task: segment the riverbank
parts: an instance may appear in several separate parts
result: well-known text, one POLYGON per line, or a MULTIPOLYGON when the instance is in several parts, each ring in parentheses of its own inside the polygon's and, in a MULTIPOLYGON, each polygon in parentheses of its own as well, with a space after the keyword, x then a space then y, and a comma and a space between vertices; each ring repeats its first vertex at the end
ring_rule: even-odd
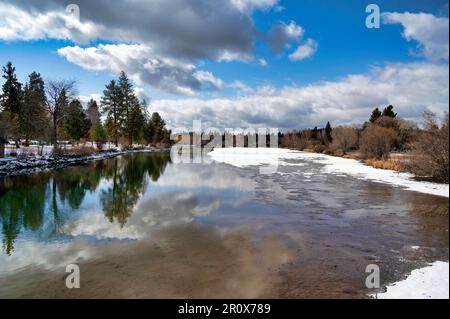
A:
POLYGON ((387 286, 386 288, 386 292, 375 295, 376 299, 449 299, 449 263, 447 262, 437 261, 426 267, 414 270, 411 273, 406 279, 387 286))
MULTIPOLYGON (((449 197, 449 185, 416 180, 413 174, 391 170, 371 167, 358 160, 316 153, 297 151, 286 149, 271 148, 261 149, 236 148, 232 149, 214 149, 209 155, 213 160, 239 167, 262 165, 279 166, 293 166, 292 160, 312 161, 323 164, 322 172, 327 174, 342 175, 346 175, 361 179, 387 184, 397 187, 401 187, 409 190, 438 196, 449 197)), ((302 170, 301 165, 297 164, 298 170, 302 170)))
POLYGON ((52 155, 36 156, 20 159, 11 157, 3 159, 0 159, 0 176, 12 176, 21 175, 44 171, 52 169, 57 169, 86 163, 98 160, 101 160, 138 152, 167 152, 170 150, 166 148, 150 148, 144 147, 142 148, 133 148, 121 150, 119 149, 109 149, 105 151, 100 151, 82 155, 74 153, 69 153, 61 155, 52 155))

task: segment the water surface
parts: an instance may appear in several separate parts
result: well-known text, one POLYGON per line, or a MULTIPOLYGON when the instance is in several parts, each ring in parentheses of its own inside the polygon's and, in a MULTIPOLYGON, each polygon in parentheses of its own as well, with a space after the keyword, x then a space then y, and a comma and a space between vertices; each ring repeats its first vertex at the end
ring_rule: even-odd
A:
POLYGON ((407 272, 435 260, 448 260, 448 199, 404 190, 387 185, 357 179, 343 175, 323 174, 321 164, 299 160, 292 161, 293 165, 279 167, 278 172, 270 175, 260 175, 258 167, 242 169, 223 164, 173 164, 167 154, 140 153, 49 172, 0 178, 0 213, 2 249, 0 253, 0 297, 149 298, 267 298, 364 297, 369 291, 364 287, 367 264, 380 265, 382 283, 397 281, 407 272), (81 266, 81 289, 65 288, 65 267, 73 262, 81 266))

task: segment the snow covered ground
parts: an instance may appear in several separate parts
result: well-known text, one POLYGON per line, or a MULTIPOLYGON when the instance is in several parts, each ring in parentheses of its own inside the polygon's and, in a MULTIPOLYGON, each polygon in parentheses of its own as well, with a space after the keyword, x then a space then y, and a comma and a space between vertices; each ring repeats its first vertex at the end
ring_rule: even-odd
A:
POLYGON ((379 299, 449 299, 449 263, 447 262, 436 261, 429 266, 411 271, 413 272, 404 280, 387 286, 387 291, 376 296, 379 299))
POLYGON ((63 167, 85 163, 92 161, 110 158, 121 155, 139 152, 155 152, 168 151, 168 149, 160 148, 138 148, 121 150, 115 147, 111 147, 98 153, 93 153, 88 155, 74 156, 70 155, 53 158, 49 155, 39 156, 28 156, 24 158, 8 157, 0 159, 0 176, 20 175, 43 171, 50 169, 63 167))
POLYGON ((356 178, 374 181, 404 188, 413 191, 446 197, 449 197, 449 185, 427 182, 413 180, 413 174, 373 168, 355 160, 314 153, 310 153, 274 148, 217 148, 208 154, 214 161, 224 163, 238 167, 243 167, 265 165, 278 166, 288 165, 293 166, 292 162, 286 160, 294 160, 311 161, 324 164, 323 172, 338 175, 345 174, 356 178))
MULTIPOLYGON (((17 154, 18 156, 23 155, 27 155, 34 156, 38 154, 41 147, 37 145, 31 145, 27 147, 22 146, 17 150, 14 145, 10 143, 5 149, 5 158, 12 158, 11 153, 17 154)), ((47 156, 51 155, 53 149, 53 145, 44 145, 42 155, 47 156)), ((105 151, 110 150, 120 150, 113 144, 108 143, 104 144, 102 149, 105 151)), ((92 143, 89 142, 84 144, 80 144, 79 147, 92 147, 92 143)), ((74 148, 74 146, 70 145, 65 146, 61 145, 61 148, 69 150, 74 148)))

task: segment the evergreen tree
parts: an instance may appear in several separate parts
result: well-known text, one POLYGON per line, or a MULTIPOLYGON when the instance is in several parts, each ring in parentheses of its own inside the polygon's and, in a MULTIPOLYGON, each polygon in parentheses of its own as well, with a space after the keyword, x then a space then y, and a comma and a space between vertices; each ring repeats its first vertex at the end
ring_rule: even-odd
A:
POLYGON ((22 93, 22 85, 17 79, 15 72, 15 68, 13 67, 11 62, 8 62, 6 66, 3 69, 3 77, 5 80, 4 84, 3 84, 0 104, 3 112, 6 112, 11 122, 10 125, 12 132, 11 132, 16 140, 16 147, 18 147, 19 132, 18 117, 21 110, 23 94, 22 93))
POLYGON ((45 106, 46 99, 45 94, 44 82, 39 73, 34 72, 29 75, 29 80, 24 89, 24 102, 20 113, 18 117, 19 127, 21 133, 25 138, 25 145, 28 146, 30 137, 42 137, 43 133, 48 122, 45 106))
POLYGON ((382 116, 393 118, 395 118, 397 115, 397 113, 394 113, 393 109, 395 108, 391 105, 387 106, 384 110, 383 109, 382 116))
POLYGON ((95 128, 100 121, 100 112, 96 101, 92 99, 88 102, 87 107, 87 115, 92 125, 92 128, 95 128))
POLYGON ((161 142, 164 136, 165 124, 165 123, 157 112, 154 112, 151 117, 145 128, 145 139, 150 143, 157 143, 161 142))
POLYGON ((63 127, 65 131, 72 140, 79 141, 83 137, 87 136, 90 128, 91 127, 91 123, 81 104, 79 100, 73 100, 69 105, 67 109, 66 115, 63 121, 63 127))
POLYGON ((91 98, 87 105, 87 110, 86 112, 89 119, 91 123, 91 128, 89 132, 89 137, 90 137, 92 141, 96 140, 92 138, 93 134, 93 130, 95 130, 100 122, 100 126, 101 125, 100 112, 96 101, 91 98))
POLYGON ((134 105, 131 109, 129 114, 129 118, 127 122, 129 123, 128 134, 129 132, 129 140, 131 146, 133 142, 138 140, 142 137, 143 129, 143 128, 145 124, 145 118, 141 108, 141 106, 139 102, 138 102, 134 104, 134 105))
POLYGON ((369 120, 370 123, 375 123, 378 118, 381 117, 382 113, 380 112, 378 108, 375 108, 373 111, 369 120))
POLYGON ((91 140, 96 142, 99 143, 103 143, 105 142, 107 138, 106 133, 101 122, 97 122, 97 123, 90 131, 90 136, 91 140))
POLYGON ((107 121, 106 125, 108 132, 109 137, 110 137, 117 147, 120 134, 119 126, 121 121, 121 96, 120 89, 115 80, 111 80, 111 81, 103 92, 103 96, 101 100, 102 112, 107 113, 107 121))
POLYGON ((330 144, 332 141, 332 128, 330 122, 327 122, 325 129, 325 135, 326 139, 330 144))
POLYGON ((124 71, 122 71, 119 77, 118 83, 120 91, 120 96, 121 100, 120 107, 121 119, 120 126, 123 133, 127 138, 131 145, 133 141, 133 136, 136 128, 133 127, 133 120, 131 114, 132 110, 139 102, 135 94, 134 90, 133 85, 129 79, 124 71))

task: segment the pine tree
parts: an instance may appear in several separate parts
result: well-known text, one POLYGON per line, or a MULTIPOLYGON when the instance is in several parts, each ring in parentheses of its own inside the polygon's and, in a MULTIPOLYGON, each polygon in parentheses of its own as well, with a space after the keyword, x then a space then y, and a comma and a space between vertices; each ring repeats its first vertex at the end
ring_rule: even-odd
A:
POLYGON ((19 132, 18 117, 21 110, 23 94, 22 89, 22 85, 17 79, 15 72, 15 68, 13 67, 11 62, 8 62, 4 68, 3 66, 3 77, 5 81, 2 88, 1 101, 0 105, 1 105, 3 112, 6 112, 11 122, 10 125, 12 129, 12 133, 16 141, 16 147, 18 147, 19 132))
POLYGON ((142 137, 143 129, 143 128, 145 124, 145 118, 141 108, 141 105, 139 102, 135 103, 131 109, 129 114, 129 118, 127 122, 129 123, 129 137, 130 145, 132 145, 133 141, 137 141, 138 140, 142 137))
POLYGON ((382 116, 393 118, 395 118, 397 115, 397 113, 394 113, 393 109, 395 108, 391 105, 387 106, 384 110, 383 109, 382 116))
POLYGON ((25 145, 28 146, 29 140, 32 136, 36 137, 38 136, 42 137, 44 130, 48 123, 47 115, 45 107, 46 100, 44 82, 39 73, 34 72, 29 75, 29 80, 24 89, 24 100, 21 111, 18 117, 19 127, 21 133, 25 138, 25 145))
POLYGON ((97 123, 90 131, 90 136, 91 140, 96 142, 99 143, 103 143, 105 142, 107 138, 106 133, 101 122, 97 122, 97 123))
POLYGON ((332 128, 330 122, 327 122, 325 129, 325 135, 326 139, 330 144, 332 141, 332 128))
POLYGON ((161 142, 164 136, 165 124, 165 123, 157 112, 154 112, 151 117, 145 128, 145 139, 150 143, 157 143, 161 142))
POLYGON ((381 117, 382 113, 380 112, 378 108, 375 108, 373 111, 369 120, 370 123, 375 123, 377 119, 381 117))
POLYGON ((118 139, 120 135, 120 131, 121 113, 121 98, 120 89, 115 80, 111 80, 111 81, 103 92, 103 96, 101 100, 102 112, 107 114, 107 124, 108 134, 114 142, 116 147, 118 146, 118 139))
POLYGON ((92 128, 96 127, 97 125, 100 121, 100 112, 96 101, 92 99, 88 102, 87 107, 87 115, 92 124, 92 128))
POLYGON ((122 71, 119 76, 118 85, 120 90, 120 94, 121 100, 120 107, 121 119, 120 126, 123 133, 128 139, 129 143, 132 144, 133 140, 133 136, 135 129, 132 122, 131 113, 135 105, 139 103, 134 91, 133 85, 129 79, 124 71, 122 71))
POLYGON ((63 128, 70 138, 78 142, 82 137, 86 137, 91 127, 91 123, 81 104, 79 100, 73 100, 69 105, 67 109, 66 115, 63 121, 63 128))

